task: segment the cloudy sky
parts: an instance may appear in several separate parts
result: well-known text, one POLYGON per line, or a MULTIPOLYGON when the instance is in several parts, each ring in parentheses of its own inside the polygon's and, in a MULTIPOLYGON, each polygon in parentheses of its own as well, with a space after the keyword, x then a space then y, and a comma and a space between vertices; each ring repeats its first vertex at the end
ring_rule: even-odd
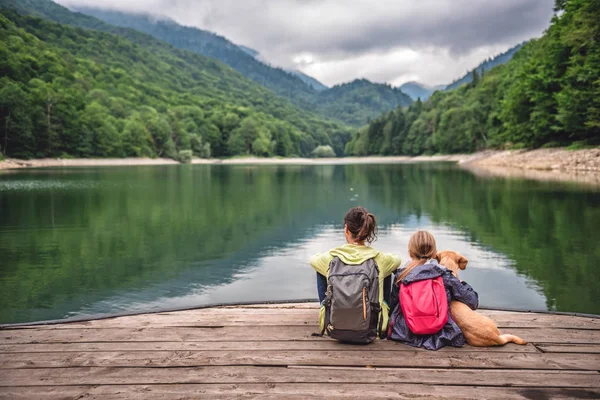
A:
POLYGON ((477 65, 485 58, 496 55, 525 40, 540 36, 548 26, 552 15, 554 0, 54 0, 66 6, 82 5, 127 11, 134 11, 170 17, 181 24, 212 31, 224 36, 236 43, 251 47, 259 51, 264 59, 272 64, 288 68, 294 67, 318 79, 329 86, 361 78, 398 85, 413 80, 432 85, 449 83, 477 65))

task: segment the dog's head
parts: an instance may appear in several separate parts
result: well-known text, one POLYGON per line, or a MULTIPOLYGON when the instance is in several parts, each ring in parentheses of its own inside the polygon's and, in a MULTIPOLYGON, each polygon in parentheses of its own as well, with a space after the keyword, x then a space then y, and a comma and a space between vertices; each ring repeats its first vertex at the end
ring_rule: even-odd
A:
POLYGON ((440 264, 452 271, 453 275, 455 275, 458 279, 458 269, 464 270, 468 263, 468 259, 460 254, 454 251, 442 251, 437 254, 436 258, 439 264, 440 264))

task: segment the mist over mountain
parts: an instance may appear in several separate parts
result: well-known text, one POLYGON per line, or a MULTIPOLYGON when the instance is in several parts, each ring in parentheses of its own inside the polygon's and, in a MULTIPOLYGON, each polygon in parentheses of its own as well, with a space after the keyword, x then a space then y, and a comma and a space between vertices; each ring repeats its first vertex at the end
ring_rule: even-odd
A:
POLYGON ((288 70, 288 72, 296 76, 302 80, 303 82, 311 87, 315 90, 320 92, 328 89, 330 88, 319 81, 317 79, 303 73, 303 72, 296 70, 288 70))
MULTIPOLYGON (((443 85, 431 86, 413 81, 405 83, 399 87, 402 91, 408 95, 414 100, 420 99, 423 101, 427 100, 436 90, 450 90, 455 89, 465 84, 471 83, 473 76, 472 71, 468 71, 465 75, 449 84, 450 85, 443 85)), ((485 60, 473 69, 480 75, 484 74, 495 66, 507 63, 522 46, 525 43, 521 43, 500 54, 485 60)))
MULTIPOLYGON (((494 67, 498 65, 504 64, 511 60, 515 54, 525 43, 521 43, 511 48, 505 52, 498 55, 492 58, 487 59, 474 68, 479 75, 485 74, 485 72, 490 70, 494 67)), ((465 84, 472 82, 472 71, 467 71, 464 76, 454 81, 446 86, 445 90, 449 90, 457 88, 465 84)))
POLYGON ((433 93, 437 90, 443 90, 445 87, 445 85, 431 86, 426 85, 416 82, 412 81, 403 84, 398 88, 408 95, 415 101, 418 99, 425 100, 433 93))
POLYGON ((220 60, 242 74, 277 94, 288 99, 298 106, 306 110, 315 112, 324 117, 337 120, 353 126, 363 125, 379 115, 400 106, 407 106, 412 102, 411 98, 388 85, 379 85, 363 79, 358 94, 356 85, 348 84, 339 85, 342 89, 329 91, 327 87, 313 78, 298 71, 289 71, 269 65, 259 59, 259 51, 245 46, 238 46, 222 36, 196 28, 182 26, 169 19, 163 19, 147 15, 81 7, 76 10, 104 21, 112 25, 133 29, 149 34, 178 48, 188 50, 220 60), (347 95, 351 91, 353 95, 347 95))

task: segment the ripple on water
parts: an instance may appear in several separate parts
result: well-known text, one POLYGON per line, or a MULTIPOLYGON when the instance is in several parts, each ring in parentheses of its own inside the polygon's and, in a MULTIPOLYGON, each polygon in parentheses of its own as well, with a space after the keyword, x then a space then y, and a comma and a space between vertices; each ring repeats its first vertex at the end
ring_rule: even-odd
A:
POLYGON ((64 190, 83 190, 96 189, 100 186, 99 182, 91 181, 75 181, 53 180, 7 180, 5 181, 0 181, 0 192, 8 192, 17 191, 21 192, 26 191, 64 190))

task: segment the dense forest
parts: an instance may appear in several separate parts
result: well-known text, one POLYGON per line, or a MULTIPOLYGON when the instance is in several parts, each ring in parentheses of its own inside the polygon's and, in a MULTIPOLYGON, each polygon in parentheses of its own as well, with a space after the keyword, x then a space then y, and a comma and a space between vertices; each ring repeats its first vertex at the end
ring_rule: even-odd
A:
MULTIPOLYGON (((43 157, 89 157, 160 156, 186 160, 193 154, 202 157, 214 156, 219 157, 247 154, 270 156, 310 155, 319 145, 332 147, 337 155, 343 155, 344 146, 350 135, 348 128, 325 120, 301 109, 215 60, 190 52, 180 50, 139 32, 122 29, 122 35, 77 28, 21 14, 6 8, 0 10, 0 148, 3 155, 22 158, 43 157)), ((62 8, 60 18, 75 21, 95 19, 62 8)), ((36 3, 28 0, 20 5, 36 3)))
MULTIPOLYGON (((182 26, 171 20, 159 20, 150 16, 89 8, 77 8, 80 12, 97 18, 114 26, 129 28, 151 35, 178 48, 191 51, 217 59, 230 66, 242 74, 279 95, 288 99, 300 108, 317 113, 323 117, 336 120, 358 127, 364 125, 374 118, 399 106, 407 106, 412 102, 411 98, 400 90, 387 85, 374 83, 363 79, 340 85, 328 90, 309 77, 267 65, 257 58, 258 52, 243 46, 239 46, 220 36, 197 28, 182 26)), ((96 23, 84 27, 99 28, 96 23)), ((55 11, 44 13, 51 18, 55 11)), ((57 21, 63 23, 71 23, 68 21, 57 21)))
POLYGON ((454 90, 434 93, 426 102, 417 101, 405 109, 399 108, 376 119, 356 133, 346 147, 346 154, 351 155, 407 155, 470 152, 486 148, 532 148, 546 146, 570 145, 574 147, 600 144, 600 23, 600 2, 584 0, 556 0, 555 14, 549 28, 541 38, 528 42, 519 49, 510 62, 480 74, 477 70, 473 71, 471 82, 454 90))

